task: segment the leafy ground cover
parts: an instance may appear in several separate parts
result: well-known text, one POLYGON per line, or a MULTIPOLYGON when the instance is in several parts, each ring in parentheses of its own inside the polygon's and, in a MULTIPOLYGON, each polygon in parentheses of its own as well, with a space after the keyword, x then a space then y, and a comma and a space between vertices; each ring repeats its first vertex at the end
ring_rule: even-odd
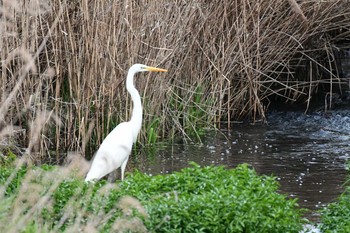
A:
MULTIPOLYGON (((346 185, 344 193, 334 202, 329 204, 321 210, 321 222, 320 226, 321 232, 328 233, 345 233, 350 232, 350 188, 349 183, 350 179, 344 184, 346 185)), ((348 168, 350 168, 350 163, 347 164, 348 168)))
POLYGON ((28 169, 21 167, 15 170, 13 166, 2 166, 0 173, 1 194, 0 205, 0 232, 70 232, 85 231, 94 232, 108 232, 112 231, 125 232, 300 232, 305 221, 302 217, 302 210, 298 207, 296 199, 289 199, 278 192, 278 182, 272 176, 258 176, 254 170, 245 165, 241 165, 234 169, 229 169, 219 166, 201 167, 193 162, 191 166, 173 174, 152 176, 137 171, 129 175, 125 181, 114 184, 103 181, 87 184, 82 179, 74 177, 58 167, 51 167, 47 166, 28 169))

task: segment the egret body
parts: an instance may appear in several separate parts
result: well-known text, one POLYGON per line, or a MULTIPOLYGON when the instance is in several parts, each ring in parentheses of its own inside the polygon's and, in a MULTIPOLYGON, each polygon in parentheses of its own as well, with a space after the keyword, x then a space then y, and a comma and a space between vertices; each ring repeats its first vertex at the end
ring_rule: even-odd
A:
POLYGON ((100 146, 94 158, 89 171, 87 174, 85 181, 98 180, 120 167, 121 169, 121 180, 124 180, 124 172, 132 149, 132 145, 136 142, 142 123, 142 113, 143 113, 140 95, 133 83, 134 75, 139 72, 149 71, 164 72, 168 70, 148 66, 141 64, 134 64, 129 70, 127 75, 126 86, 127 90, 131 96, 133 103, 133 110, 131 119, 127 122, 123 122, 118 125, 109 133, 100 146))

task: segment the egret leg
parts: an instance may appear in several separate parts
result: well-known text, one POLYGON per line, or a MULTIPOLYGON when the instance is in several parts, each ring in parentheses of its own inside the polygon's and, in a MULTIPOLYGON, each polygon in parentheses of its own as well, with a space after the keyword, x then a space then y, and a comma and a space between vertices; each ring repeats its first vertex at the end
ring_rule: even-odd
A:
POLYGON ((128 157, 123 163, 121 166, 121 179, 123 182, 124 176, 124 172, 128 161, 128 157))
POLYGON ((118 170, 115 170, 109 174, 107 179, 109 183, 114 183, 117 179, 117 175, 119 174, 118 170))

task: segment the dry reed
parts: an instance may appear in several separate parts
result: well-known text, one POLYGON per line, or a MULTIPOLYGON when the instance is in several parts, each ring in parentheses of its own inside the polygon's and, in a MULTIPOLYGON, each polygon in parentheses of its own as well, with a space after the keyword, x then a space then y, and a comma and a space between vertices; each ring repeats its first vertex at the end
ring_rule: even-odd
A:
POLYGON ((78 151, 89 157, 108 132, 118 123, 129 119, 132 105, 124 86, 127 69, 136 62, 170 69, 164 78, 154 74, 141 75, 134 81, 141 94, 144 108, 144 123, 141 134, 141 142, 147 142, 151 129, 156 138, 179 135, 189 138, 200 127, 230 125, 231 121, 247 117, 254 120, 263 119, 272 95, 292 102, 300 100, 309 103, 320 84, 344 85, 335 64, 335 52, 342 41, 349 39, 350 11, 348 1, 284 1, 280 0, 266 1, 151 1, 64 1, 58 0, 34 1, 17 1, 3 0, 1 8, 1 37, 0 41, 1 57, 1 97, 0 120, 2 132, 10 126, 19 128, 20 134, 13 131, 12 136, 19 139, 17 143, 27 150, 34 160, 62 160, 62 152, 69 150, 78 151), (46 156, 32 156, 37 153, 46 156))
MULTIPOLYGON (((110 194, 112 189, 115 190, 119 187, 111 184, 106 184, 95 193, 93 184, 85 188, 82 179, 73 179, 77 177, 76 170, 71 166, 57 166, 56 168, 49 171, 36 167, 32 169, 28 168, 25 176, 16 185, 19 190, 7 195, 6 190, 10 187, 8 183, 1 187, 0 192, 0 231, 12 233, 21 232, 99 232, 105 227, 106 223, 112 219, 114 223, 112 229, 116 232, 148 232, 141 219, 132 215, 135 211, 139 211, 141 216, 147 217, 146 211, 138 200, 132 197, 124 197, 114 203, 107 203, 105 198, 110 194), (73 190, 59 189, 66 182, 76 182, 79 186, 69 186, 73 190), (61 214, 57 215, 58 206, 65 196, 70 198, 67 201, 59 210, 61 214), (114 222, 113 216, 118 211, 125 213, 114 222), (104 210, 108 204, 110 207, 110 211, 104 210), (59 201, 55 200, 57 195, 59 195, 59 201)), ((9 182, 15 177, 11 176, 9 182)), ((15 170, 12 174, 16 174, 15 170)))

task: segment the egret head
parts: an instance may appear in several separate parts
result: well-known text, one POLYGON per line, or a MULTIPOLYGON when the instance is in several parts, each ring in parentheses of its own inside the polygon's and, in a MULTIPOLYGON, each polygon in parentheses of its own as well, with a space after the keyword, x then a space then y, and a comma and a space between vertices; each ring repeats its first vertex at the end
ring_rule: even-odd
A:
POLYGON ((167 72, 167 70, 165 69, 158 68, 145 65, 141 64, 134 64, 134 65, 130 67, 130 71, 135 72, 133 73, 142 72, 148 71, 159 72, 167 72))

